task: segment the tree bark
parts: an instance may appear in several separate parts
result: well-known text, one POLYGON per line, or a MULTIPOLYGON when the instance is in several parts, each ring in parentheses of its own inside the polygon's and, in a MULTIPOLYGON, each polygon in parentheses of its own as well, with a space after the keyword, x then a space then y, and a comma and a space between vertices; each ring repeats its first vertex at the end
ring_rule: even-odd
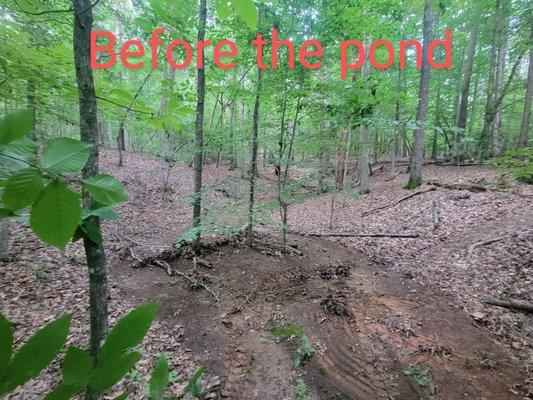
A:
MULTIPOLYGON (((79 98, 80 132, 81 140, 92 145, 90 156, 88 161, 82 172, 83 179, 88 179, 98 174, 98 133, 96 97, 92 71, 90 64, 90 37, 93 21, 91 0, 73 0, 73 6, 75 15, 74 28, 74 57, 79 98)), ((89 274, 90 318, 90 352, 93 357, 98 359, 100 349, 106 337, 108 328, 108 298, 107 281, 106 258, 102 244, 93 243, 86 235, 83 240, 89 274)), ((92 216, 89 221, 100 234, 100 218, 92 216)), ((85 398, 91 400, 100 398, 99 394, 88 389, 85 398)), ((83 192, 84 207, 90 206, 91 198, 87 192, 83 192)))
POLYGON ((456 135, 456 154, 458 162, 462 161, 464 154, 463 143, 463 139, 465 135, 467 119, 468 119, 468 102, 470 91, 470 86, 475 58, 475 54, 479 25, 479 20, 476 16, 471 27, 470 35, 468 44, 465 67, 460 96, 460 103, 456 126, 463 131, 458 131, 456 135))
POLYGON ((27 81, 27 106, 32 116, 33 124, 32 130, 30 131, 29 136, 31 139, 35 140, 37 139, 36 124, 36 89, 35 82, 32 78, 27 81))
MULTIPOLYGON (((193 227, 195 230, 195 236, 193 242, 193 249, 199 252, 201 244, 201 209, 202 199, 201 192, 202 188, 203 158, 203 153, 204 113, 205 91, 205 71, 202 67, 197 70, 197 97, 195 127, 195 143, 196 149, 194 161, 195 170, 194 179, 193 221, 193 227)), ((198 42, 203 41, 205 37, 207 10, 206 0, 200 0, 199 13, 199 25, 197 38, 198 42)), ((205 56, 203 46, 200 51, 202 59, 205 56)))
MULTIPOLYGON (((414 188, 422 185, 422 170, 424 154, 424 143, 425 129, 424 125, 426 120, 429 92, 430 70, 427 60, 424 58, 420 76, 420 81, 417 113, 416 118, 419 125, 415 131, 414 135, 410 165, 410 176, 406 188, 414 188)), ((429 43, 433 35, 433 29, 434 17, 432 8, 429 0, 425 0, 424 8, 423 33, 423 54, 427 54, 429 43)))
POLYGON ((5 256, 9 248, 8 246, 9 244, 9 224, 8 220, 4 219, 5 220, 0 220, 0 260, 2 260, 5 256))
MULTIPOLYGON (((533 48, 530 48, 529 53, 529 60, 528 73, 526 87, 526 94, 524 104, 524 111, 523 111, 521 127, 517 145, 521 148, 527 147, 529 131, 531 111, 532 100, 533 96, 533 48)), ((530 42, 533 42, 533 26, 530 35, 530 42)))
POLYGON ((260 108, 260 97, 262 86, 262 70, 257 67, 257 83, 253 116, 252 139, 251 155, 250 174, 249 208, 248 213, 247 240, 247 244, 251 247, 253 243, 253 231, 254 209, 255 183, 257 175, 257 163, 258 141, 259 114, 260 108))

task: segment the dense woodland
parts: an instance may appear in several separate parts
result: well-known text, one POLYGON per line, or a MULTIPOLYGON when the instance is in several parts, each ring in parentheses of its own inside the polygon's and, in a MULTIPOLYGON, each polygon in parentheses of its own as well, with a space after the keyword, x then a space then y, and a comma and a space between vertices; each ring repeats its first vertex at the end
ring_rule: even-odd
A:
MULTIPOLYGON (((1 0, 0 5, 0 252, 0 313, 0 374, 0 397, 64 399, 84 394, 85 398, 238 398, 355 399, 478 398, 527 398, 531 397, 532 274, 531 185, 533 177, 530 118, 533 93, 533 7, 528 0, 346 0, 256 0, 1 0), (143 68, 127 69, 119 54, 113 68, 91 68, 91 30, 114 33, 117 55, 123 43, 134 38, 144 44, 143 68), (375 69, 368 58, 351 48, 347 58, 362 62, 342 80, 341 42, 353 39, 361 41, 367 53, 373 41, 384 38, 393 44, 396 57, 390 68, 375 69), (399 42, 418 39, 424 55, 433 40, 443 40, 448 27, 452 33, 451 68, 433 69, 424 57, 418 65, 415 45, 406 52, 405 65, 400 65, 399 42), (167 63, 166 47, 177 38, 192 44, 193 54, 190 68, 176 69, 167 63), (234 68, 224 70, 213 63, 214 46, 221 39, 231 39, 238 47, 234 68), (320 69, 304 68, 298 56, 302 43, 313 38, 325 49, 320 69), (38 301, 59 297, 57 310, 35 311, 25 324, 25 307, 15 305, 28 292, 38 301), (294 44, 294 67, 290 47, 280 46, 278 68, 272 68, 272 30, 294 44), (260 32, 265 39, 265 68, 259 68, 252 42, 260 32), (401 316, 407 303, 426 304, 410 323, 401 316), (71 323, 63 314, 72 313, 71 348, 62 353, 71 323), (155 28, 162 28, 159 47, 149 50, 155 28), (401 338, 387 342, 378 326, 401 338), (351 349, 358 356, 339 355, 338 346, 351 349), (132 350, 144 340, 149 355, 132 350), (295 361, 283 364, 286 351, 297 354, 295 361), (373 357, 394 361, 379 368, 373 357), (197 43, 206 39, 213 44, 199 50, 197 43), (462 334, 471 350, 459 349, 462 334), (315 303, 319 311, 294 305, 315 303), (161 293, 179 298, 179 307, 161 293), (49 354, 39 348, 51 342, 49 354), (183 287, 170 286, 175 277, 183 287), (383 297, 402 297, 388 303, 383 297)), ((378 47, 375 59, 384 64, 389 54, 378 47)), ((103 50, 94 59, 100 65, 110 60, 103 50)), ((436 62, 446 60, 441 47, 434 54, 436 62)), ((177 61, 187 56, 178 48, 173 54, 177 61)))

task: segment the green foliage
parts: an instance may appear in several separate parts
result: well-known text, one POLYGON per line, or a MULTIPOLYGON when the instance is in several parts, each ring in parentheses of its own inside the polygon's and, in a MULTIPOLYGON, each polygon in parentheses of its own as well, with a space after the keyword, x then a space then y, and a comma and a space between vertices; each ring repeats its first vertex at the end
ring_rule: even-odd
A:
POLYGON ((32 336, 28 340, 11 359, 12 332, 6 319, 2 315, 1 330, 0 332, 2 341, 8 343, 0 348, 2 352, 0 359, 4 364, 4 371, 0 378, 0 397, 9 393, 29 380, 36 377, 46 366, 52 362, 66 342, 72 316, 68 315, 51 322, 32 336), (6 360, 10 360, 6 366, 5 362, 6 360))
POLYGON ((504 171, 503 176, 511 176, 521 182, 533 184, 533 163, 530 162, 533 157, 533 148, 529 147, 530 148, 524 148, 506 151, 502 156, 491 160, 493 164, 501 166, 504 171))
POLYGON ((166 390, 169 383, 169 368, 168 359, 164 356, 160 356, 160 357, 155 367, 149 382, 149 400, 161 400, 166 390))
POLYGON ((79 225, 81 217, 81 208, 79 195, 72 191, 63 183, 57 180, 51 182, 44 190, 42 194, 33 205, 30 214, 30 226, 35 233, 45 242, 63 250, 70 240, 79 225))
POLYGON ((101 349, 100 356, 88 386, 97 391, 103 391, 109 388, 119 381, 128 371, 132 369, 136 362, 141 358, 141 354, 133 350, 142 341, 155 317, 158 307, 157 303, 148 303, 133 310, 129 314, 122 318, 110 332, 104 344, 101 349))
POLYGON ((430 394, 434 394, 436 389, 436 385, 430 373, 428 368, 426 368, 420 364, 411 364, 408 369, 403 371, 404 375, 414 378, 418 385, 428 389, 430 394))
POLYGON ((0 124, 0 145, 4 145, 22 138, 30 132, 34 125, 32 113, 26 110, 22 110, 6 116, 6 117, 0 124))
POLYGON ((190 378, 185 388, 185 392, 198 399, 202 399, 205 394, 205 390, 201 379, 204 373, 207 369, 207 366, 203 366, 198 369, 195 372, 190 378))
POLYGON ((101 243, 102 239, 99 230, 90 218, 95 216, 109 220, 118 218, 112 206, 128 199, 122 183, 110 175, 100 174, 83 182, 83 186, 95 201, 89 210, 82 210, 80 195, 74 192, 60 176, 79 172, 87 162, 91 146, 75 139, 67 138, 51 139, 45 143, 43 153, 40 159, 36 156, 36 146, 29 138, 20 138, 21 131, 27 133, 31 128, 27 121, 27 113, 21 112, 7 116, 1 124, 5 141, 9 144, 0 147, 1 174, 8 176, 2 185, 3 189, 2 202, 0 206, 0 218, 17 216, 16 212, 31 206, 29 221, 31 229, 45 242, 63 250, 70 240, 85 236, 97 243, 101 243), (9 134, 8 129, 16 129, 15 134, 9 134), (3 161, 8 161, 5 168, 3 161), (25 128, 20 131, 19 126, 25 128))
POLYGON ((298 356, 294 359, 295 366, 300 366, 315 356, 316 352, 314 348, 306 335, 302 335, 300 339, 300 344, 296 351, 298 356))
MULTIPOLYGON (((155 317, 158 307, 156 303, 147 303, 135 309, 119 320, 110 333, 102 349, 101 357, 96 364, 87 350, 71 346, 67 351, 62 366, 62 381, 44 400, 68 400, 82 391, 88 386, 97 391, 107 390, 125 376, 133 367, 141 355, 134 349, 144 338, 155 317)), ((47 366, 52 362, 66 343, 71 319, 70 314, 52 322, 37 332, 12 357, 13 334, 9 321, 0 314, 0 398, 37 376, 47 366)), ((169 382, 169 367, 167 357, 161 356, 157 364, 149 383, 149 400, 161 400, 169 382)), ((193 386, 198 389, 199 373, 193 386)))
POLYGON ((300 325, 294 324, 288 324, 286 325, 278 325, 270 328, 269 332, 275 336, 285 340, 291 340, 295 338, 299 338, 305 335, 304 329, 300 325))
POLYGON ((307 387, 303 379, 299 378, 297 379, 296 380, 296 388, 295 395, 296 399, 301 400, 305 400, 309 399, 308 393, 307 391, 307 387))
POLYGON ((52 139, 46 142, 42 157, 42 162, 43 168, 55 174, 62 175, 79 172, 87 162, 91 150, 91 146, 76 139, 66 138, 62 138, 52 139))
POLYGON ((219 0, 215 7, 218 14, 221 19, 227 19, 236 14, 241 20, 245 22, 249 29, 255 30, 257 26, 259 17, 258 11, 255 5, 252 0, 219 0))
POLYGON ((114 205, 128 200, 128 196, 124 189, 122 183, 112 176, 107 174, 100 174, 89 179, 83 181, 83 186, 92 196, 97 202, 107 205, 114 205))

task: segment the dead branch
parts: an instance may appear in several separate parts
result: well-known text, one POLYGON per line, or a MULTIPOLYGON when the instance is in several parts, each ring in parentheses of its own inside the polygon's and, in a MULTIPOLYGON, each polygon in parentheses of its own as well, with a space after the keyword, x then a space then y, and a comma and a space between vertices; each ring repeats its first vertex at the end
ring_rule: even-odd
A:
POLYGON ((488 305, 492 305, 500 307, 505 308, 533 313, 533 304, 521 301, 516 301, 512 300, 508 301, 497 299, 492 298, 488 298, 483 302, 488 305))
POLYGON ((194 256, 193 259, 193 263, 195 268, 199 267, 197 266, 203 267, 209 269, 213 269, 213 268, 212 264, 204 260, 197 256, 194 256))
POLYGON ((437 189, 433 186, 430 186, 429 188, 415 192, 411 193, 408 195, 401 198, 393 203, 388 204, 383 206, 377 207, 369 211, 363 213, 362 215, 363 217, 373 213, 376 211, 381 210, 395 206, 415 196, 426 193, 437 189))
POLYGON ((482 241, 475 243, 469 246, 468 250, 467 257, 470 257, 476 248, 479 247, 497 242, 504 240, 504 237, 497 237, 499 238, 495 238, 482 241))
POLYGON ((421 235, 418 233, 359 233, 361 234, 355 233, 346 232, 342 233, 298 233, 304 236, 319 237, 379 237, 400 238, 417 238, 421 235))

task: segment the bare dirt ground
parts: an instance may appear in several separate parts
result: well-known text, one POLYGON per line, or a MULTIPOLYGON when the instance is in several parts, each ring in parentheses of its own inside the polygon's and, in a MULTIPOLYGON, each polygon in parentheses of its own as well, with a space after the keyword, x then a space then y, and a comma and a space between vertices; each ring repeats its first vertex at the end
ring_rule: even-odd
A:
MULTIPOLYGON (((134 257, 158 256, 169 249, 177 234, 187 229, 191 211, 186 203, 192 187, 192 170, 183 164, 173 167, 170 191, 162 191, 158 159, 126 153, 125 166, 118 170, 114 151, 103 151, 103 169, 120 177, 132 197, 120 210, 121 220, 104 225, 110 273, 111 323, 135 305, 148 300, 161 302, 160 316, 143 344, 147 354, 123 385, 137 391, 144 386, 159 352, 169 353, 176 376, 171 392, 181 394, 188 375, 200 365, 208 365, 206 384, 213 387, 213 396, 231 399, 296 399, 296 380, 302 378, 312 399, 416 399, 424 397, 439 399, 531 399, 531 381, 533 320, 525 314, 482 304, 486 296, 533 301, 532 261, 533 243, 531 187, 512 183, 510 189, 477 193, 443 189, 434 190, 365 216, 374 208, 394 202, 409 193, 402 188, 407 176, 400 175, 390 182, 385 171, 372 177, 372 192, 364 196, 335 195, 332 229, 330 223, 332 193, 310 198, 289 208, 291 230, 299 232, 415 232, 421 236, 413 239, 381 238, 317 238, 291 234, 288 239, 303 255, 282 256, 276 249, 277 235, 270 229, 260 228, 259 249, 249 249, 237 240, 213 247, 202 256, 213 268, 200 270, 210 278, 206 283, 221 299, 218 305, 206 290, 193 290, 181 276, 168 276, 163 269, 154 267, 134 268, 134 257), (293 365, 299 341, 276 338, 270 329, 295 323, 301 327, 318 354, 302 366, 293 365), (428 369, 418 377, 429 378, 437 387, 434 396, 404 372, 418 365, 428 369), (440 212, 441 226, 433 231, 431 210, 434 199, 440 212), (502 240, 476 249, 468 256, 469 245, 493 237, 502 240)), ((0 311, 16 324, 18 344, 45 322, 65 313, 74 313, 71 343, 87 344, 87 280, 80 245, 71 245, 64 254, 44 246, 23 225, 12 222, 12 251, 0 269, 0 311)), ((490 167, 427 167, 425 179, 446 182, 479 182, 497 189, 498 171, 490 167)), ((38 399, 59 381, 58 364, 14 394, 12 399, 38 399)), ((207 165, 205 180, 216 188, 230 188, 237 193, 247 185, 239 184, 239 173, 207 165)), ((228 192, 215 189, 205 194, 209 208, 228 201, 228 192)), ((191 259, 168 257, 168 264, 184 273, 194 269, 191 259)), ((259 184, 268 189, 269 172, 259 184)))

